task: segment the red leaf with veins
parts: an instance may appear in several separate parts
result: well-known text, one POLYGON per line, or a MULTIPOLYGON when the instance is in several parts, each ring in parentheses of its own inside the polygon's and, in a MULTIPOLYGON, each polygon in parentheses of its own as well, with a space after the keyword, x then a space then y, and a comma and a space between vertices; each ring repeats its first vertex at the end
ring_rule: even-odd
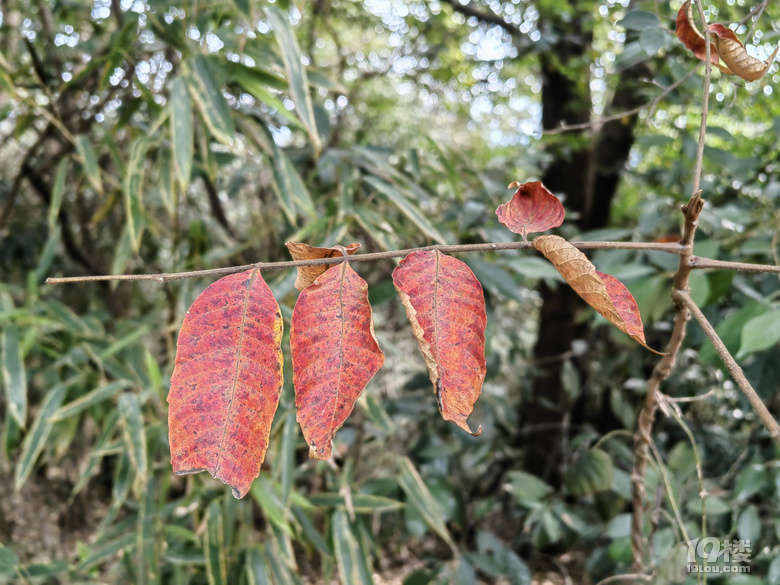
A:
POLYGON ((505 225, 513 232, 522 235, 524 242, 528 233, 541 232, 561 225, 565 214, 564 209, 558 198, 545 188, 541 182, 537 181, 521 184, 517 182, 510 183, 509 188, 518 187, 511 200, 501 205, 495 210, 500 222, 505 225))
MULTIPOLYGON (((689 0, 681 6, 678 12, 676 22, 676 34, 678 38, 687 48, 691 50, 698 59, 706 61, 706 41, 705 37, 696 26, 693 13, 693 3, 689 0)), ((731 73, 728 69, 721 66, 717 48, 711 40, 710 53, 711 62, 727 74, 731 73)))
POLYGON ((595 273, 599 276, 606 286, 608 295, 618 313, 623 320, 623 327, 620 328, 631 337, 647 348, 650 349, 646 344, 644 331, 638 306, 634 298, 622 282, 610 275, 597 271, 595 273))
POLYGON ((206 471, 230 486, 235 497, 243 498, 258 475, 267 449, 271 426, 282 386, 282 362, 281 341, 283 324, 278 305, 258 269, 222 278, 208 287, 195 301, 185 316, 179 335, 175 364, 169 395, 169 434, 173 472, 178 475, 206 471))
POLYGON ((463 262, 436 250, 409 253, 393 271, 393 282, 400 296, 426 364, 442 416, 472 435, 480 435, 481 427, 475 432, 471 431, 466 421, 481 391, 486 371, 485 345, 486 312, 482 287, 470 268, 463 262))
POLYGON ((290 340, 297 411, 297 418, 310 449, 309 456, 314 459, 328 459, 331 453, 333 437, 352 411, 356 401, 370 380, 384 363, 384 355, 378 345, 374 331, 366 283, 346 262, 331 267, 300 293, 292 315, 290 340))

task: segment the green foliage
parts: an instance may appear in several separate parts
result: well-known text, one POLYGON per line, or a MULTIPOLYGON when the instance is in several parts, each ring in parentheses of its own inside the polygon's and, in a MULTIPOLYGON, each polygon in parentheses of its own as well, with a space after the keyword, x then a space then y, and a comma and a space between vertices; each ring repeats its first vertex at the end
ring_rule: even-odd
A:
MULTIPOLYGON (((382 346, 396 367, 379 373, 337 439, 335 465, 309 461, 295 421, 289 371, 265 466, 249 497, 239 502, 209 476, 172 477, 167 432, 167 395, 179 323, 206 281, 41 287, 46 275, 173 272, 285 259, 283 242, 301 239, 320 246, 360 241, 368 251, 506 239, 492 213, 510 180, 538 177, 554 156, 570 156, 587 135, 540 136, 539 57, 559 62, 562 75, 575 76, 580 69, 549 51, 578 7, 560 0, 502 5, 502 16, 523 25, 514 38, 435 3, 331 3, 200 2, 178 7, 156 0, 114 13, 110 3, 39 3, 23 0, 3 9, 0 69, 0 126, 4 172, 0 185, 0 326, 3 394, 0 472, 5 498, 0 517, 21 517, 36 505, 75 523, 56 554, 13 527, 0 546, 0 580, 38 582, 237 583, 300 583, 305 575, 360 583, 399 559, 413 559, 405 583, 476 583, 478 578, 527 584, 553 551, 575 551, 577 576, 595 581, 630 569, 628 522, 633 456, 629 439, 655 358, 628 344, 587 313, 563 375, 572 404, 607 415, 621 432, 601 440, 587 422, 563 444, 564 484, 523 472, 524 443, 537 421, 518 427, 533 377, 548 365, 533 358, 539 286, 560 287, 558 272, 528 254, 465 258, 485 287, 489 316, 487 381, 474 417, 485 429, 479 438, 463 436, 439 420, 424 365, 401 333, 403 310, 393 294, 390 262, 358 268, 369 282, 382 346)), ((659 524, 646 526, 659 583, 683 582, 684 534, 753 540, 753 577, 780 583, 776 452, 700 332, 693 326, 665 392, 673 397, 712 394, 684 408, 684 418, 660 416, 655 440, 661 459, 650 463, 647 481, 659 524)), ((715 75, 702 185, 708 205, 701 221, 697 255, 767 264, 777 262, 778 134, 780 119, 771 81, 739 86, 715 75)), ((679 232, 677 208, 690 193, 701 80, 694 74, 641 120, 606 232, 579 233, 571 222, 561 228, 568 237, 649 241, 679 232)), ((641 63, 654 83, 639 86, 648 102, 696 65, 671 40, 672 7, 643 2, 629 13, 619 4, 585 4, 593 29, 592 80, 577 79, 582 95, 589 86, 600 112, 624 67, 641 63)), ((714 272, 696 274, 691 290, 762 396, 776 410, 780 358, 776 275, 714 272)), ((668 291, 678 259, 644 251, 600 250, 594 263, 625 282, 638 301, 653 348, 666 345, 673 310, 668 291)), ((293 273, 268 274, 288 324, 294 300, 293 273)), ((718 19, 739 20, 746 11, 723 2, 718 19)))

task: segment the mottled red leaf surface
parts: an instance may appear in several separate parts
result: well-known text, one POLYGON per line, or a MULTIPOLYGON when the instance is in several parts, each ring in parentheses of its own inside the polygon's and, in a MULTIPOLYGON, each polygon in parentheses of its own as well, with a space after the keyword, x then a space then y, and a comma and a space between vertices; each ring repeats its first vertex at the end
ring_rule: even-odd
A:
POLYGON ((466 422, 481 391, 486 371, 485 348, 486 309, 481 285, 469 267, 459 260, 435 250, 409 253, 393 271, 393 280, 407 314, 427 366, 442 417, 473 435, 478 435, 481 431, 472 432, 466 422))
MULTIPOLYGON (((308 260, 324 258, 330 258, 344 255, 341 249, 345 248, 349 255, 354 255, 362 245, 358 243, 353 243, 344 247, 336 246, 328 248, 318 247, 314 247, 304 243, 294 242, 288 242, 285 244, 294 260, 308 260)), ((317 265, 313 266, 302 266, 297 268, 297 276, 295 284, 296 289, 300 291, 309 286, 322 274, 333 265, 317 265)))
POLYGON ((605 284, 609 297, 617 312, 623 320, 623 326, 619 328, 646 348, 653 350, 647 346, 645 338, 644 330, 638 306, 633 296, 623 283, 611 275, 596 271, 596 273, 605 284))
POLYGON ((521 234, 525 241, 528 233, 540 232, 560 226, 563 222, 565 213, 562 205, 558 199, 538 181, 521 184, 514 182, 510 184, 509 188, 518 187, 510 201, 499 206, 496 211, 499 221, 515 233, 521 234))
POLYGON ((333 437, 352 411, 356 401, 370 380, 384 363, 384 355, 379 347, 375 336, 366 282, 346 262, 333 266, 300 293, 292 315, 290 340, 297 411, 297 418, 310 449, 309 456, 314 459, 328 459, 331 453, 333 437))
POLYGON ((169 433, 173 471, 178 475, 205 471, 229 485, 238 499, 244 496, 259 473, 267 448, 272 420, 277 407, 282 386, 282 362, 281 342, 283 323, 279 307, 258 269, 221 278, 207 288, 195 301, 187 313, 179 334, 176 358, 169 396, 169 433))

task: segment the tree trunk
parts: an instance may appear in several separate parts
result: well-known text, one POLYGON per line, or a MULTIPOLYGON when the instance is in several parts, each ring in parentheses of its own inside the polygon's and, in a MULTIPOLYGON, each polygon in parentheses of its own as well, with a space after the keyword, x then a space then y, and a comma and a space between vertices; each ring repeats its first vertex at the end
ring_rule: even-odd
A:
MULTIPOLYGON (((617 421, 609 410, 608 401, 600 401, 603 407, 594 415, 583 408, 572 409, 573 405, 563 386, 561 376, 563 364, 571 353, 573 342, 585 336, 587 324, 576 324, 578 313, 587 305, 567 286, 559 286, 553 289, 542 282, 540 292, 543 303, 540 315, 539 333, 533 355, 540 372, 533 381, 531 398, 520 405, 519 419, 524 432, 518 435, 518 445, 524 449, 526 470, 545 479, 553 485, 559 485, 561 480, 562 445, 567 426, 579 427, 587 413, 587 422, 603 433, 614 427, 617 421)), ((636 115, 604 124, 600 129, 587 129, 570 133, 557 143, 553 161, 541 179, 551 191, 563 198, 568 210, 577 213, 576 223, 582 231, 607 226, 610 207, 632 145, 636 115)), ((590 122, 592 104, 589 92, 589 62, 585 57, 591 46, 592 37, 585 33, 567 35, 564 31, 582 30, 576 21, 559 24, 566 29, 559 30, 561 41, 541 58, 542 80, 543 129, 549 130, 565 125, 590 122)), ((616 112, 641 105, 641 98, 636 90, 636 80, 647 72, 645 67, 637 66, 620 74, 618 89, 613 97, 611 109, 616 112)))

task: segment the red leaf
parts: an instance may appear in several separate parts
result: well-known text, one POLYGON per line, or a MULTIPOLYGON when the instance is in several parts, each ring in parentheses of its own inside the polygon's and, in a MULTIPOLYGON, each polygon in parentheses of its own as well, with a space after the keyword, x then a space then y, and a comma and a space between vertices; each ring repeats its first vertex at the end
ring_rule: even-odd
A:
POLYGON ((608 295, 618 313, 623 320, 624 325, 621 329, 631 337, 648 349, 657 353, 646 345, 644 331, 638 306, 634 298, 628 289, 616 278, 608 274, 597 271, 595 273, 599 276, 606 286, 608 295))
POLYGON ((434 250, 409 253, 393 271, 393 281, 404 305, 432 381, 442 417, 475 436, 480 434, 481 426, 474 434, 466 422, 481 391, 486 371, 485 352, 486 311, 482 287, 470 268, 463 262, 434 250))
POLYGON ((501 205, 495 210, 500 222, 505 225, 513 232, 521 235, 525 241, 528 233, 540 232, 560 226, 564 219, 564 209, 558 198, 545 188, 541 182, 537 181, 521 184, 516 182, 510 183, 509 188, 518 187, 511 200, 501 205))
POLYGON ((309 456, 314 459, 328 459, 331 453, 333 437, 352 411, 356 401, 367 384, 384 363, 384 357, 375 337, 366 283, 346 262, 328 270, 300 293, 292 315, 290 339, 298 421, 310 447, 309 456))
POLYGON ((169 395, 169 431, 173 472, 178 475, 206 471, 231 486, 235 497, 242 498, 258 475, 267 449, 271 425, 282 388, 282 363, 281 341, 283 324, 278 305, 258 269, 222 278, 208 287, 195 301, 186 315, 179 334, 176 359, 169 395))

